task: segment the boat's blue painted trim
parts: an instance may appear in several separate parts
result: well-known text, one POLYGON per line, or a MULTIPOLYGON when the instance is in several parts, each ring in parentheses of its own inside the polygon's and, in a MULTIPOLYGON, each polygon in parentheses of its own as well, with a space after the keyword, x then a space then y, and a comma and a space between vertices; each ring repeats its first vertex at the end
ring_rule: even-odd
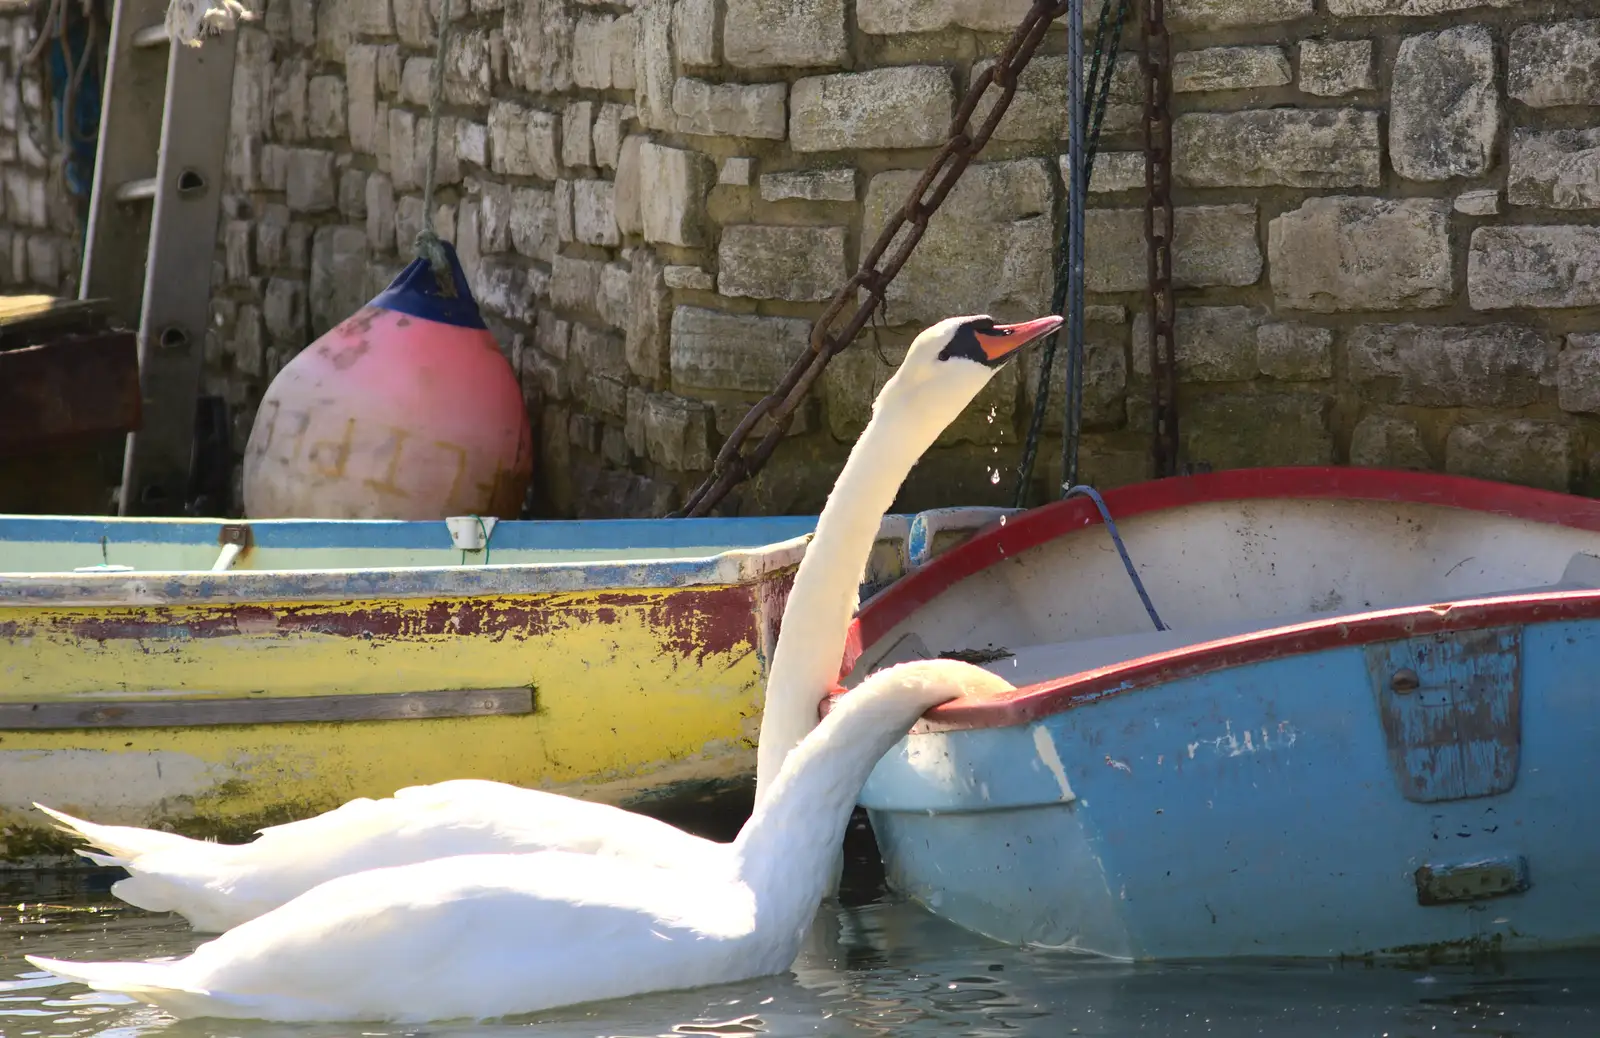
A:
MULTIPOLYGON (((0 515, 0 541, 86 543, 136 543, 214 545, 223 526, 235 523, 250 526, 256 547, 279 549, 451 549, 453 545, 447 524, 440 521, 282 519, 278 520, 160 519, 66 516, 0 515)), ((492 529, 491 550, 525 550, 668 549, 690 546, 750 547, 786 540, 814 531, 817 516, 657 519, 501 521, 492 529)))

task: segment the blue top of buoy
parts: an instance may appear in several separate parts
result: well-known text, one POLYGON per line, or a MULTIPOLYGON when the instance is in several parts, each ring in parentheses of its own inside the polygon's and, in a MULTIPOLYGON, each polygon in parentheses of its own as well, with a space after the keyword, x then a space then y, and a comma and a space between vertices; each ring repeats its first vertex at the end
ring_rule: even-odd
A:
POLYGON ((447 325, 477 329, 486 329, 480 310, 468 286, 467 279, 452 244, 441 240, 440 244, 448 260, 458 293, 454 298, 442 296, 427 259, 419 257, 406 267, 385 290, 371 300, 368 305, 447 325))

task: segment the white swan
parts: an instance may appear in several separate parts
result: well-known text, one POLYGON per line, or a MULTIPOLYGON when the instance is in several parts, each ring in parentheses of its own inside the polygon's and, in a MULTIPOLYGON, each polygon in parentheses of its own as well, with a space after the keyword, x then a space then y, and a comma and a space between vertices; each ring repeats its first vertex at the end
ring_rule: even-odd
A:
POLYGON ((163 962, 71 963, 31 956, 27 961, 64 979, 139 998, 182 1018, 199 1016, 296 1021, 424 1021, 497 1017, 632 995, 722 983, 782 972, 792 963, 828 883, 828 868, 863 784, 878 760, 925 710, 960 695, 989 695, 1012 690, 1008 681, 952 659, 907 662, 874 674, 851 692, 790 752, 769 790, 726 853, 667 867, 561 851, 445 858, 339 877, 200 946, 185 959, 163 962))
MULTIPOLYGON (((248 845, 219 844, 152 830, 90 823, 36 804, 105 855, 85 854, 100 864, 123 866, 131 876, 112 885, 114 895, 142 909, 180 912, 197 931, 222 932, 279 906, 319 883, 345 874, 461 854, 563 850, 662 864, 679 863, 696 854, 723 854, 727 846, 685 833, 673 826, 620 808, 486 780, 462 779, 403 789, 386 799, 357 799, 319 816, 265 829, 248 845)), ((949 318, 921 332, 874 403, 873 417, 853 448, 818 520, 814 538, 795 575, 773 660, 758 741, 757 803, 786 755, 817 722, 817 704, 837 677, 859 584, 879 526, 912 466, 1017 349, 1056 328, 1062 321, 1054 316, 1014 325, 997 325, 986 316, 949 318)))

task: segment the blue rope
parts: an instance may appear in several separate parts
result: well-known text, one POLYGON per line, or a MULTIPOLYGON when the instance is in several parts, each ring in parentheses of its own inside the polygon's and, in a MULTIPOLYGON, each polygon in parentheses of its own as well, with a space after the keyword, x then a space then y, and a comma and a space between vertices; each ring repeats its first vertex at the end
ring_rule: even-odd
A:
POLYGON ((1160 618, 1136 570, 1133 565, 1115 524, 1100 494, 1086 483, 1070 487, 1063 496, 1063 500, 1078 496, 1087 496, 1097 508, 1108 530, 1125 568, 1150 618, 1158 631, 1170 630, 1160 618))

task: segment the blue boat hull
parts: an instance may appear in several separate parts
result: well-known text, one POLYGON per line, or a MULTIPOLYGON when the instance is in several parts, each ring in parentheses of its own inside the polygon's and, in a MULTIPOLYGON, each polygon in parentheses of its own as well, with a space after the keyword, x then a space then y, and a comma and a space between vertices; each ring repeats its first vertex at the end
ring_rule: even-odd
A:
POLYGON ((892 885, 954 922, 1002 940, 1136 959, 1278 956, 1429 957, 1600 944, 1600 805, 1590 793, 1600 729, 1600 619, 1588 618, 1403 637, 1258 660, 1089 699, 1025 724, 913 733, 880 762, 863 791, 892 885))

